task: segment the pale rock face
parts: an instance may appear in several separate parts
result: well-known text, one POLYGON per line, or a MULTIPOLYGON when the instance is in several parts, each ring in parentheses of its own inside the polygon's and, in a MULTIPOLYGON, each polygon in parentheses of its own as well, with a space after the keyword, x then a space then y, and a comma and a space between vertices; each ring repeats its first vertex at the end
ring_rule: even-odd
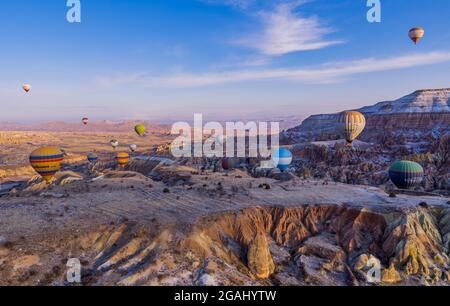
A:
POLYGON ((265 279, 269 277, 274 271, 275 267, 269 248, 269 244, 267 240, 266 235, 262 234, 258 234, 255 238, 250 244, 247 257, 248 257, 248 265, 250 270, 254 273, 257 278, 261 279, 265 279))
POLYGON ((450 88, 445 89, 425 90, 420 90, 394 101, 381 102, 373 106, 364 107, 358 110, 367 115, 375 114, 379 115, 386 114, 411 113, 431 113, 450 112, 450 88))
MULTIPOLYGON (((450 87, 443 89, 438 89, 420 90, 396 100, 381 102, 374 105, 361 108, 357 110, 365 115, 367 120, 366 133, 371 130, 384 129, 415 129, 430 130, 439 129, 447 130, 450 125, 450 87)), ((308 118, 299 126, 289 130, 283 135, 289 138, 310 137, 320 133, 336 133, 336 123, 339 113, 334 114, 329 114, 313 115, 308 118)))

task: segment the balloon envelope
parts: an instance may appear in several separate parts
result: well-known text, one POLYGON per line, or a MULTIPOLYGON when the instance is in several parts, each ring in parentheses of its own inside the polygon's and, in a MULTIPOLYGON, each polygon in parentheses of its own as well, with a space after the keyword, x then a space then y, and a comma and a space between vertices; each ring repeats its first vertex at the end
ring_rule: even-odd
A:
POLYGON ((285 148, 281 148, 279 149, 275 149, 272 154, 272 160, 277 167, 278 168, 282 171, 287 170, 292 161, 293 157, 292 152, 285 148))
POLYGON ((225 170, 230 170, 234 168, 234 160, 231 158, 227 158, 227 157, 222 159, 222 168, 225 170))
POLYGON ((98 158, 97 154, 93 153, 89 153, 87 156, 88 161, 91 162, 95 162, 99 159, 98 158))
POLYGON ((116 140, 112 140, 111 139, 110 144, 114 149, 118 147, 119 146, 119 142, 116 140))
POLYGON ((56 172, 60 170, 61 164, 64 158, 63 153, 58 148, 52 147, 42 147, 32 152, 29 157, 30 163, 34 170, 49 184, 52 180, 56 172))
POLYGON ((25 92, 29 92, 31 89, 31 85, 29 84, 24 84, 22 87, 25 92))
POLYGON ((424 37, 425 31, 422 27, 414 27, 416 28, 412 28, 409 32, 409 38, 416 44, 418 44, 420 40, 424 37))
POLYGON ((116 159, 118 163, 121 167, 123 167, 129 162, 130 158, 129 154, 126 152, 120 152, 116 155, 116 159))
POLYGON ((85 117, 85 118, 82 119, 82 123, 85 125, 87 125, 89 123, 89 119, 85 117))
POLYGON ((424 171, 421 165, 417 163, 409 161, 398 161, 391 165, 389 169, 389 176, 392 182, 400 189, 409 189, 413 188, 419 184, 422 180, 424 175, 424 171))
POLYGON ((351 145, 356 138, 362 133, 366 125, 366 120, 363 114, 359 112, 355 111, 347 111, 340 114, 338 120, 339 127, 343 136, 350 145, 351 145))
POLYGON ((142 124, 138 124, 140 125, 136 125, 135 128, 135 132, 140 136, 144 136, 146 131, 146 129, 144 125, 142 124))
POLYGON ((135 152, 137 149, 137 145, 133 144, 132 143, 129 147, 132 152, 135 152))

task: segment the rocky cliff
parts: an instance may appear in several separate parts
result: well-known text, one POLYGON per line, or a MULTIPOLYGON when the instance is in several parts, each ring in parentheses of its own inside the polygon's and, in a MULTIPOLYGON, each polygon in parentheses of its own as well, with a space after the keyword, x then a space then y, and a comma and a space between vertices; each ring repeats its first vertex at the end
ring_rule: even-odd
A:
MULTIPOLYGON (((419 90, 411 94, 394 101, 384 101, 371 106, 364 107, 358 110, 366 116, 367 124, 365 133, 375 132, 388 129, 393 131, 397 130, 408 131, 427 131, 440 132, 449 130, 450 122, 450 88, 444 89, 433 89, 419 90)), ((336 122, 338 114, 327 114, 325 115, 315 115, 308 118, 299 126, 286 132, 284 136, 311 137, 319 134, 336 132, 336 122)))
POLYGON ((82 285, 331 285, 335 286, 376 284, 383 285, 450 285, 450 207, 444 197, 398 195, 394 199, 378 188, 293 180, 286 182, 263 178, 252 178, 242 172, 196 174, 187 167, 172 166, 153 169, 161 175, 173 176, 174 171, 184 175, 178 184, 165 184, 132 171, 110 171, 93 180, 80 179, 79 175, 71 172, 61 173, 50 190, 38 179, 31 180, 24 188, 18 188, 0 199, 0 285, 69 285, 66 278, 69 260, 76 259, 82 264, 82 285), (271 188, 262 188, 263 184, 271 188))

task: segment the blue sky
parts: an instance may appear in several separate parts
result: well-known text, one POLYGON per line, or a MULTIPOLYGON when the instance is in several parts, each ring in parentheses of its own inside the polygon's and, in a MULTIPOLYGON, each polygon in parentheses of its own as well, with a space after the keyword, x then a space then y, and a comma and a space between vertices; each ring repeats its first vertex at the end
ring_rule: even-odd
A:
POLYGON ((396 98, 421 88, 449 87, 450 53, 450 2, 446 0, 382 0, 382 23, 368 23, 366 0, 314 0, 308 1, 282 0, 82 0, 82 24, 69 24, 66 19, 66 0, 5 0, 0 3, 0 102, 2 106, 0 120, 7 121, 77 120, 84 115, 94 119, 192 119, 194 111, 213 119, 268 118, 286 115, 306 116, 311 114, 332 112, 364 106, 383 100, 396 98), (412 26, 424 26, 427 35, 417 47, 406 36, 412 26), (23 83, 31 83, 32 91, 27 96, 19 89, 23 83))

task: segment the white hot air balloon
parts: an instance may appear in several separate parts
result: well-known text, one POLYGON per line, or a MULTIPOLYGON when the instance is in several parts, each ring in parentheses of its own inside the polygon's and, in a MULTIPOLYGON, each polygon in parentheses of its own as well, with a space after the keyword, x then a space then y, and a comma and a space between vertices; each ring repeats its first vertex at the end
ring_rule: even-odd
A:
POLYGON ((29 84, 24 84, 22 87, 24 91, 28 93, 31 89, 31 85, 29 84))
POLYGON ((131 144, 129 147, 131 151, 131 152, 135 152, 137 149, 137 145, 135 144, 131 144))

